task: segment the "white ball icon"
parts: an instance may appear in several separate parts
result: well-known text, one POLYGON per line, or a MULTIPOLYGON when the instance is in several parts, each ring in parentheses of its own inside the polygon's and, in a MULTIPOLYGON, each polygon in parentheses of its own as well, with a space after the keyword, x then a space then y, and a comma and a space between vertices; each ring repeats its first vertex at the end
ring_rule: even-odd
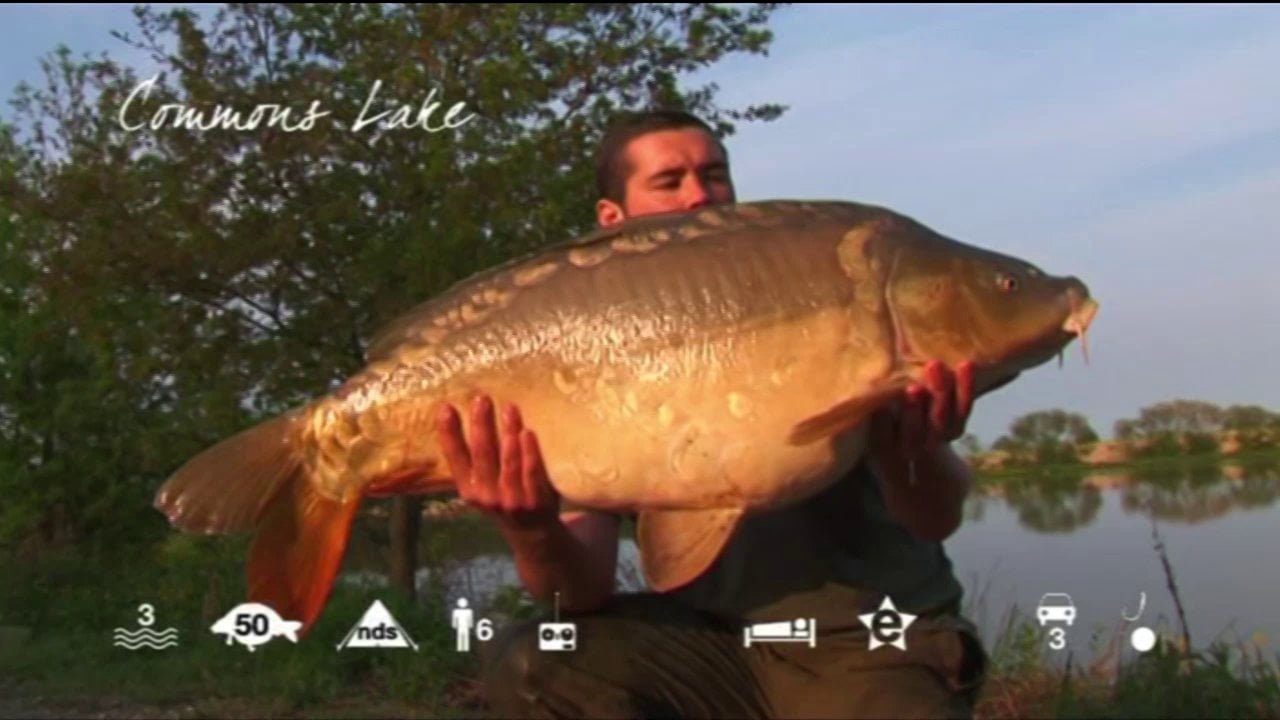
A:
POLYGON ((1156 643, 1156 635, 1149 627, 1139 627, 1132 632, 1131 637, 1131 643, 1135 650, 1145 653, 1153 649, 1156 643))

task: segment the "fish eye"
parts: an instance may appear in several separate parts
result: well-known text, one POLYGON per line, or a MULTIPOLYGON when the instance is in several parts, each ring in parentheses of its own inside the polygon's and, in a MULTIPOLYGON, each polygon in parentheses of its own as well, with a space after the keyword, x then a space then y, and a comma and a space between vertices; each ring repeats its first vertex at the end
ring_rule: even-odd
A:
POLYGON ((1004 292, 1012 292, 1017 290, 1018 286, 1017 279, 1011 275, 1006 273, 997 273, 996 280, 997 287, 1004 292))

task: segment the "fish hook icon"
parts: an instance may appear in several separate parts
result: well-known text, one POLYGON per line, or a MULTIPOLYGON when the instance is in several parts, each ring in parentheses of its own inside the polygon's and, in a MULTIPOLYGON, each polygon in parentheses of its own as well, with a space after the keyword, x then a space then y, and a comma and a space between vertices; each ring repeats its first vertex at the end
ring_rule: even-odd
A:
POLYGON ((1140 604, 1139 609, 1136 615, 1132 617, 1129 617, 1126 610, 1122 607, 1122 616, 1126 621, 1133 622, 1137 621, 1144 611, 1145 609, 1146 598, 1145 591, 1140 592, 1140 604))

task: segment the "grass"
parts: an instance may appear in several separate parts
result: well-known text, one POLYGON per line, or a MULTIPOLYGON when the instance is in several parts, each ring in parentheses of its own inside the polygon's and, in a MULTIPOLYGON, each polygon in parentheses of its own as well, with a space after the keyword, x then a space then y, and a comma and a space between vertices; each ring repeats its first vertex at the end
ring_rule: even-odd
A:
POLYGON ((1216 463, 1249 465, 1253 462, 1271 466, 1280 461, 1280 447, 1269 447, 1257 449, 1251 449, 1228 455, 1224 455, 1216 451, 1192 454, 1142 455, 1122 463, 1089 464, 1082 462, 1013 465, 1001 470, 985 470, 975 473, 975 481, 978 486, 987 486, 1047 480, 1075 480, 1084 475, 1095 472, 1130 470, 1142 473, 1151 473, 1176 465, 1216 463))
MULTIPOLYGON (((1264 655, 1265 636, 1232 643, 1218 639, 1203 650, 1194 650, 1176 578, 1154 521, 1152 535, 1178 615, 1177 628, 1158 627, 1156 647, 1125 663, 1130 630, 1122 625, 1094 637, 1095 642, 1105 642, 1103 653, 1088 666, 1077 666, 1069 653, 1064 666, 1048 653, 1046 632, 1014 608, 1006 615, 1003 628, 990 651, 989 675, 975 716, 987 720, 1022 718, 1280 718, 1280 653, 1270 659, 1264 655)), ((980 593, 975 602, 980 609, 985 599, 980 593)))
MULTIPOLYGON (((228 646, 207 628, 243 598, 244 543, 177 534, 159 547, 134 553, 127 567, 72 555, 46 557, 38 564, 0 566, 0 713, 0 717, 102 716, 106 717, 479 717, 484 710, 475 687, 476 655, 455 653, 443 592, 437 588, 412 603, 390 591, 339 584, 315 630, 297 646, 279 638, 251 653, 241 645, 228 646), (382 600, 419 645, 419 651, 335 649, 374 598, 382 600), (177 627, 182 652, 130 652, 111 646, 112 627, 134 627, 139 602, 156 606, 156 628, 177 627), (26 629, 30 636, 6 643, 4 627, 26 629)), ((1145 654, 1128 653, 1125 627, 1095 633, 1101 652, 1087 667, 1049 651, 1044 631, 1014 608, 1005 616, 991 646, 988 679, 976 713, 979 718, 1156 718, 1219 717, 1280 719, 1280 657, 1264 657, 1265 639, 1214 643, 1204 650, 1191 650, 1191 633, 1180 610, 1174 627, 1160 627, 1157 648, 1145 654)), ((521 618, 537 610, 517 588, 507 588, 485 612, 521 618)), ((1175 574, 1153 523, 1153 547, 1160 556, 1175 606, 1182 608, 1175 574)), ((986 603, 989 586, 970 596, 966 615, 974 618, 986 603)))
POLYGON ((63 708, 112 706, 165 708, 190 707, 195 714, 264 717, 325 714, 326 708, 340 716, 450 717, 466 715, 475 709, 469 686, 474 656, 455 653, 446 609, 438 594, 410 602, 389 591, 338 584, 323 615, 311 633, 296 645, 280 637, 252 652, 238 644, 230 646, 208 630, 215 620, 244 598, 242 546, 179 535, 149 557, 137 558, 134 571, 84 562, 73 557, 47 558, 40 567, 5 567, 1 575, 11 580, 0 591, 0 626, 26 628, 29 636, 0 649, 0 696, 27 698, 28 705, 8 709, 0 702, 0 715, 28 716, 48 702, 63 708), (337 646, 375 598, 382 601, 418 645, 418 649, 337 650, 337 646), (156 630, 174 626, 179 632, 179 648, 158 652, 144 649, 132 652, 112 645, 113 627, 136 628, 138 604, 148 602, 156 608, 156 630))
POLYGON ((1154 649, 1126 663, 1119 651, 1127 633, 1116 632, 1107 639, 1108 651, 1090 666, 1076 666, 1069 658, 1065 666, 1042 656, 1046 637, 1030 619, 1012 622, 993 651, 990 674, 975 716, 986 719, 1033 718, 1280 718, 1280 656, 1267 659, 1259 643, 1215 643, 1203 651, 1188 651, 1176 632, 1162 631, 1154 649))

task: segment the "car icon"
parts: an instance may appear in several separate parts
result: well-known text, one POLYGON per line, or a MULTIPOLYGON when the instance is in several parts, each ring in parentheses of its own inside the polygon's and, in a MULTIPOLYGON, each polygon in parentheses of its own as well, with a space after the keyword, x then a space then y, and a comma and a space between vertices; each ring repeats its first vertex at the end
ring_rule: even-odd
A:
POLYGON ((1069 627, 1073 624, 1076 617, 1076 609, 1070 596, 1064 593, 1047 593, 1042 598, 1037 609, 1037 618, 1041 627, 1050 622, 1065 622, 1069 627))

